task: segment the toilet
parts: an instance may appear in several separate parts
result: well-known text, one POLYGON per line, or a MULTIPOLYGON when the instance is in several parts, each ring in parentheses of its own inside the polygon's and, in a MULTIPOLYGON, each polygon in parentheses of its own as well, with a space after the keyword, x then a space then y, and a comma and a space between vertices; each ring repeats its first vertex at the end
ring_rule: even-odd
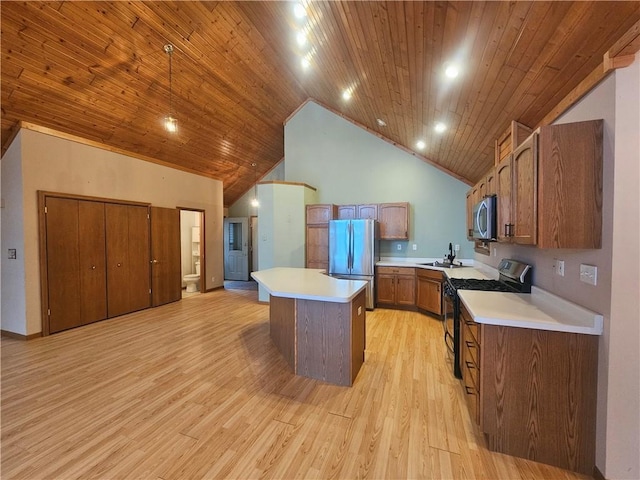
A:
POLYGON ((195 292, 199 292, 199 287, 198 283, 200 279, 200 263, 199 261, 195 263, 196 274, 188 274, 183 277, 183 281, 185 282, 186 286, 186 292, 192 293, 195 292))

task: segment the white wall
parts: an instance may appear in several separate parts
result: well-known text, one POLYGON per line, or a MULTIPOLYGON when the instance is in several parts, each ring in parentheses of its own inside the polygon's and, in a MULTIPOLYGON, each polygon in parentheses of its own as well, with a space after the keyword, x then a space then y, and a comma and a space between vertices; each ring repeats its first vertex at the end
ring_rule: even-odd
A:
MULTIPOLYGON (((228 217, 242 217, 259 216, 261 208, 261 206, 255 207, 251 205, 256 189, 252 187, 232 205, 228 208, 228 217)), ((285 181, 284 168, 284 162, 280 162, 279 164, 259 180, 258 183, 266 181, 285 181)))
POLYGON ((633 63, 630 67, 615 72, 616 88, 615 163, 613 205, 613 244, 611 278, 611 309, 608 332, 608 346, 603 365, 606 361, 607 391, 606 411, 600 411, 598 416, 606 414, 606 432, 599 431, 598 439, 606 442, 606 463, 597 463, 607 479, 640 479, 640 313, 639 309, 640 277, 640 52, 633 63))
POLYGON ((460 258, 473 258, 473 244, 466 239, 466 192, 469 186, 416 157, 363 129, 313 102, 309 102, 285 124, 285 177, 288 182, 303 182, 318 188, 318 203, 350 204, 394 202, 408 201, 411 205, 409 241, 381 241, 380 252, 382 256, 415 257, 442 257, 446 252, 449 242, 461 245, 460 258), (417 250, 410 250, 415 242, 417 250), (396 250, 399 244, 402 250, 396 250))
MULTIPOLYGON (((305 267, 305 243, 306 229, 305 224, 306 204, 317 203, 317 197, 315 191, 308 187, 300 185, 290 185, 274 183, 258 184, 258 198, 260 202, 260 214, 258 218, 258 236, 259 252, 258 263, 259 271, 275 267, 305 267)), ((259 301, 268 301, 269 297, 267 292, 260 286, 259 295, 259 301)))
POLYGON ((3 241, 15 243, 25 262, 21 267, 18 262, 11 264, 2 254, 2 329, 24 335, 31 335, 41 331, 37 196, 39 190, 150 203, 155 206, 173 208, 178 206, 205 210, 206 238, 205 252, 207 275, 206 288, 212 288, 223 285, 222 238, 222 221, 223 203, 221 182, 72 141, 30 130, 21 130, 2 161, 2 182, 3 198, 7 194, 2 221, 3 241), (9 291, 17 289, 24 291, 24 310, 21 306, 20 295, 9 297, 9 291), (17 185, 22 185, 22 206, 17 201, 17 185), (20 279, 21 271, 24 275, 24 288, 14 286, 20 279), (5 275, 5 264, 10 267, 5 275), (16 164, 21 164, 21 172, 16 164))

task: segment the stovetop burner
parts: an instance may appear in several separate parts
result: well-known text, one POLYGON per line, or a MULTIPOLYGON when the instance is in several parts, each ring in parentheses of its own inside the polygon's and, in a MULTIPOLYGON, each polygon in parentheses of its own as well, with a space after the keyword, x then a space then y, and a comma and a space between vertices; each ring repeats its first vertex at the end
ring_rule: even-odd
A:
POLYGON ((476 279, 469 279, 451 278, 449 280, 456 291, 460 289, 473 290, 489 291, 504 292, 514 292, 518 291, 503 282, 498 280, 476 279))

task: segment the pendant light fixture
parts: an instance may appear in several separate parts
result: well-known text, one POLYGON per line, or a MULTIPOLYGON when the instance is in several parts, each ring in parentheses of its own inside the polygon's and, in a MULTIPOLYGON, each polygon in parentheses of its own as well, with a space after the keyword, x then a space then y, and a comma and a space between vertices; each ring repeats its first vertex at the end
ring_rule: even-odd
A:
POLYGON ((165 117, 164 122, 165 128, 168 132, 173 133, 177 132, 178 125, 177 120, 173 115, 172 96, 172 56, 174 49, 173 44, 166 44, 163 48, 164 52, 169 56, 169 114, 165 117))
POLYGON ((259 207, 259 202, 257 196, 257 163, 252 163, 251 165, 254 169, 254 197, 251 201, 251 206, 256 208, 259 207))

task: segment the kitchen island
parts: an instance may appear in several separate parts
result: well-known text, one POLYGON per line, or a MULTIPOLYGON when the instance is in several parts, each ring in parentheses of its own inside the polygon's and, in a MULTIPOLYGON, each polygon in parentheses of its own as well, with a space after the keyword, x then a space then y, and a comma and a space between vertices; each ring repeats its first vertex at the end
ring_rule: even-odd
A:
POLYGON ((365 337, 365 294, 367 282, 363 281, 336 279, 325 275, 323 270, 313 269, 280 267, 254 272, 250 275, 270 294, 270 335, 274 343, 296 374, 344 386, 352 385, 364 361, 365 337))

